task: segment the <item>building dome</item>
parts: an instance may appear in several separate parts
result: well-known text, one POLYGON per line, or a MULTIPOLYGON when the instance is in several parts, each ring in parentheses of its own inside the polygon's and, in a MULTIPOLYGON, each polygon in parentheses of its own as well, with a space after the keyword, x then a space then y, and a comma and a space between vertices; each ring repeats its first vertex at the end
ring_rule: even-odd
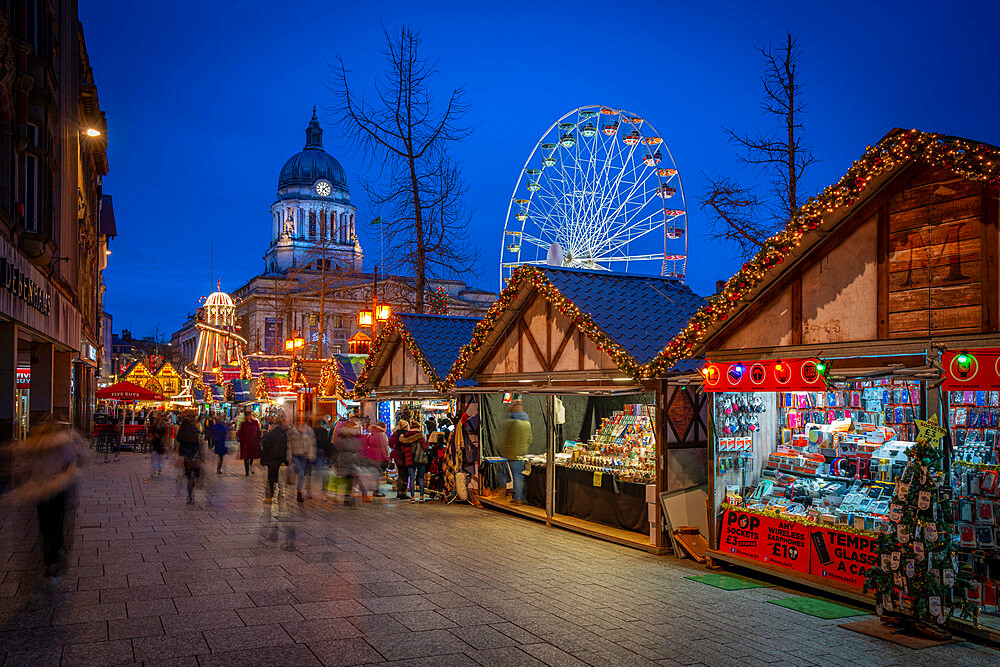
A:
POLYGON ((278 190, 294 187, 312 187, 320 178, 329 181, 333 188, 348 192, 346 173, 340 163, 323 149, 322 138, 322 130, 319 124, 314 107, 312 118, 306 130, 306 143, 304 149, 287 160, 280 172, 278 182, 278 190))

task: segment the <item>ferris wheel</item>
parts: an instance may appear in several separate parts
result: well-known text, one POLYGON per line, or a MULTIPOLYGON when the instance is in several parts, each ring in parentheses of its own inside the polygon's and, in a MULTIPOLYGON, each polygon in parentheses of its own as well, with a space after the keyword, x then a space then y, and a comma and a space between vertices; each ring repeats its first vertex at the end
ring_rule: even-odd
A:
POLYGON ((680 176, 663 138, 645 118, 624 110, 590 104, 568 113, 553 124, 533 148, 519 176, 508 207, 501 252, 501 288, 521 264, 562 266, 635 273, 659 274, 684 281, 687 258, 687 225, 686 206, 680 176))

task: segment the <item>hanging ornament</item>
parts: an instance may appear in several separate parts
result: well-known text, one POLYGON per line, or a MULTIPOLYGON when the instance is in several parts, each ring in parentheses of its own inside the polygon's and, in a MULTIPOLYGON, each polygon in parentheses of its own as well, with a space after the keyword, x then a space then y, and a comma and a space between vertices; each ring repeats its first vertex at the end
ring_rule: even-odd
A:
POLYGON ((925 484, 927 479, 928 471, 928 465, 921 465, 921 469, 920 480, 921 484, 925 484))
POLYGON ((893 502, 890 506, 888 515, 890 520, 895 523, 898 523, 901 519, 901 513, 902 505, 893 502))
POLYGON ((899 481, 896 485, 896 494, 898 499, 905 502, 909 489, 909 484, 899 481))
POLYGON ((951 588, 955 583, 955 571, 951 568, 942 570, 942 579, 944 586, 951 588))
POLYGON ((938 532, 936 523, 932 523, 925 524, 925 537, 928 542, 933 543, 938 540, 938 532))
POLYGON ((931 505, 931 495, 930 491, 919 491, 918 496, 918 500, 917 505, 919 510, 924 511, 928 510, 931 505))
POLYGON ((921 541, 915 541, 913 545, 914 554, 917 559, 923 559, 925 555, 925 544, 921 541))
POLYGON ((903 544, 907 544, 910 540, 911 537, 905 526, 902 524, 897 524, 897 528, 896 532, 897 536, 897 540, 903 544))
POLYGON ((893 573, 893 577, 894 585, 898 588, 903 588, 904 584, 902 574, 898 571, 893 573))
POLYGON ((877 603, 875 608, 877 616, 881 616, 883 615, 884 611, 883 605, 881 603, 877 603))
POLYGON ((891 596, 888 594, 884 594, 882 598, 882 604, 885 610, 890 612, 893 611, 893 604, 891 596))
POLYGON ((935 568, 928 569, 928 573, 930 577, 933 581, 935 585, 940 586, 941 584, 941 573, 939 569, 935 568))
POLYGON ((890 558, 891 566, 892 570, 898 570, 901 562, 901 551, 893 551, 890 558))
POLYGON ((941 615, 942 611, 941 600, 939 596, 930 596, 928 599, 928 608, 932 616, 936 617, 941 615))
POLYGON ((907 578, 913 578, 915 574, 915 561, 912 559, 907 559, 905 566, 905 573, 907 578))
POLYGON ((887 553, 883 553, 880 558, 881 562, 881 569, 886 572, 889 572, 891 568, 891 556, 887 553))

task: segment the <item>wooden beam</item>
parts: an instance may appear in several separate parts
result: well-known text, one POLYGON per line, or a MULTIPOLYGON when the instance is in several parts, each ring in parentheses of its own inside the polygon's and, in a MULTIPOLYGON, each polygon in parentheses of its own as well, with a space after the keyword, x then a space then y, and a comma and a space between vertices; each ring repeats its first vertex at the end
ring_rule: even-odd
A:
POLYGON ((584 334, 581 329, 578 334, 578 370, 584 370, 585 352, 584 347, 586 339, 584 334))
POLYGON ((889 265, 890 229, 889 207, 887 203, 879 208, 877 215, 877 242, 876 251, 877 273, 877 296, 876 300, 877 314, 877 338, 881 340, 888 338, 889 328, 889 265))
POLYGON ((542 368, 546 371, 552 370, 548 366, 547 361, 532 334, 529 327, 525 324, 523 318, 519 322, 522 336, 527 340, 531 347, 542 368))
POLYGON ((549 370, 553 370, 555 365, 559 361, 566 346, 571 339, 576 329, 576 325, 574 320, 570 319, 569 322, 569 326, 564 333, 563 339, 552 358, 549 370))
POLYGON ((802 344, 803 328, 802 283, 802 276, 800 274, 796 276, 791 285, 791 344, 796 345, 802 344))
POLYGON ((1000 294, 1000 285, 998 285, 998 259, 1000 255, 997 248, 1000 241, 998 226, 998 198, 984 186, 982 195, 983 199, 982 250, 983 273, 981 286, 982 322, 982 332, 987 333, 996 332, 1000 326, 1000 313, 998 313, 998 294, 1000 294))
POLYGON ((550 301, 546 300, 546 358, 545 365, 546 369, 551 371, 553 363, 552 354, 552 339, 553 319, 552 306, 550 301))

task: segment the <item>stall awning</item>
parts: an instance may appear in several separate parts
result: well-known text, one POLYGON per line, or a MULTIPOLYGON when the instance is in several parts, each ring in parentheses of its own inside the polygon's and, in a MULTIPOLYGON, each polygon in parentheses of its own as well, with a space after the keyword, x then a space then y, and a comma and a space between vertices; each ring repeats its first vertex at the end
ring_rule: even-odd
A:
POLYGON ((96 391, 96 398, 104 400, 141 401, 161 401, 165 399, 162 394, 156 393, 133 383, 127 381, 123 381, 100 390, 96 391))

